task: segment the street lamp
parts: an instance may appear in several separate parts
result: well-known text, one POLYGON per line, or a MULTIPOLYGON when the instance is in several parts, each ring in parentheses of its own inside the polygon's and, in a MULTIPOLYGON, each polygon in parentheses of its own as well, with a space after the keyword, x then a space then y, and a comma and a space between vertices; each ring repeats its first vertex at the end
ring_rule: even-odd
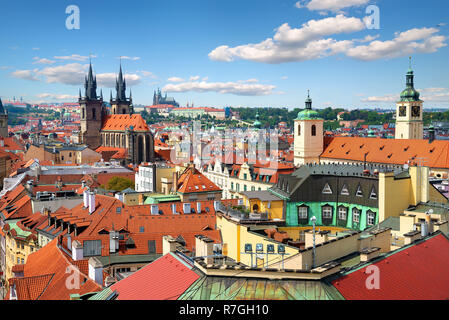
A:
POLYGON ((312 222, 313 228, 313 263, 312 268, 315 268, 316 253, 315 236, 315 224, 317 219, 314 215, 310 220, 312 222))

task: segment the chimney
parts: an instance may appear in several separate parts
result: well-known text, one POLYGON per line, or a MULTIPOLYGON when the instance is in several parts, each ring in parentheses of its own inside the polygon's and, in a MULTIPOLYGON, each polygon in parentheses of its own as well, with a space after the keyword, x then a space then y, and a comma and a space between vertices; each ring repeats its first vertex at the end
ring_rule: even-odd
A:
POLYGON ((198 214, 201 213, 201 202, 197 202, 197 212, 198 214))
POLYGON ((435 139, 435 130, 433 126, 431 125, 429 128, 428 132, 429 136, 429 143, 432 143, 435 139))
POLYGON ((154 204, 152 205, 151 206, 151 215, 157 215, 159 214, 158 205, 154 204))
POLYGON ((372 247, 374 248, 367 248, 363 249, 360 253, 360 262, 366 262, 371 260, 379 256, 380 252, 381 254, 380 248, 376 247, 372 247))
POLYGON ((213 253, 214 255, 213 248, 214 241, 207 237, 200 235, 196 235, 195 238, 195 256, 198 257, 205 257, 205 263, 208 264, 213 264, 214 262, 214 258, 212 257, 213 253))
POLYGON ((173 174, 173 192, 176 193, 178 188, 178 172, 175 171, 173 174))
POLYGON ((167 235, 169 236, 163 236, 163 255, 165 255, 170 252, 174 252, 176 251, 177 243, 175 239, 171 236, 167 235))
POLYGON ((89 208, 89 214, 92 214, 95 210, 95 193, 93 192, 89 192, 88 196, 89 208))
POLYGON ((79 241, 75 240, 72 243, 72 259, 75 261, 83 260, 83 247, 79 241))
POLYGON ((85 189, 87 190, 84 190, 83 195, 83 207, 86 208, 89 206, 88 198, 89 196, 89 190, 85 189))
POLYGON ((67 249, 70 251, 72 251, 72 243, 70 234, 67 234, 66 238, 67 240, 67 249))
POLYGON ((89 269, 89 278, 94 281, 98 284, 102 286, 103 286, 103 266, 99 259, 95 257, 91 257, 88 261, 89 269))
POLYGON ((404 245, 407 245, 412 243, 421 238, 421 234, 420 231, 416 230, 407 233, 403 235, 404 237, 404 245))
POLYGON ((109 251, 110 253, 114 253, 118 251, 119 247, 119 232, 117 231, 110 231, 109 234, 110 238, 109 251))
POLYGON ((189 203, 183 203, 183 208, 184 214, 190 214, 191 212, 191 204, 189 203))

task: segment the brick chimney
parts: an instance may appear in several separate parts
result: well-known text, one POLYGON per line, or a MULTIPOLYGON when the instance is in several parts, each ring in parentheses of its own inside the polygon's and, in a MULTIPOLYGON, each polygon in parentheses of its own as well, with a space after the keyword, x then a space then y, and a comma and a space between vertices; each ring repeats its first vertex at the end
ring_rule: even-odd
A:
POLYGON ((176 193, 178 189, 178 173, 176 170, 173 174, 173 192, 176 193))
POLYGON ((91 257, 88 261, 89 278, 94 281, 98 284, 102 286, 103 286, 103 266, 99 259, 95 257, 91 257))

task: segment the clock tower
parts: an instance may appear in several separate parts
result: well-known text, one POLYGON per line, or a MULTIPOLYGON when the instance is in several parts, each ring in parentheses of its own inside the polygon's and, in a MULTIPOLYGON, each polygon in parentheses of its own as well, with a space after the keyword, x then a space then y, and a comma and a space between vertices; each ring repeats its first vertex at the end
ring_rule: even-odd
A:
POLYGON ((401 94, 401 99, 397 103, 395 137, 397 139, 423 139, 423 102, 420 98, 420 93, 414 89, 414 73, 411 67, 411 57, 410 59, 410 67, 406 76, 406 89, 401 94))

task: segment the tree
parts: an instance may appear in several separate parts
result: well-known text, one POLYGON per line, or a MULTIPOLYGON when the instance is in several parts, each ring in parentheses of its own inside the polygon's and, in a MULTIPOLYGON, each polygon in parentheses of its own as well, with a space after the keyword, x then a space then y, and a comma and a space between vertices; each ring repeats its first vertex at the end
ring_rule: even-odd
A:
POLYGON ((122 191, 128 188, 134 189, 134 182, 130 179, 122 177, 114 177, 108 181, 107 188, 109 190, 122 191))

